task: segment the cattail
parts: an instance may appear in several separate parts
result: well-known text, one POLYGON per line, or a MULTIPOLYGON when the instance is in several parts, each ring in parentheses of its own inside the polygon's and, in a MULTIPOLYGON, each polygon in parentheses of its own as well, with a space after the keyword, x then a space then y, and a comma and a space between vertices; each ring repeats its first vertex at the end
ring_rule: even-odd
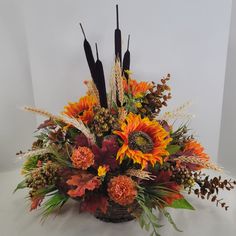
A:
POLYGON ((129 73, 126 72, 130 70, 130 53, 129 48, 130 34, 128 37, 127 50, 124 55, 123 62, 123 73, 126 79, 128 80, 129 76, 129 73))
POLYGON ((100 102, 101 106, 106 108, 108 107, 107 102, 107 98, 106 89, 105 78, 102 63, 99 59, 97 44, 96 43, 96 48, 97 60, 95 64, 95 75, 97 83, 95 82, 96 85, 99 93, 100 102))
POLYGON ((91 47, 88 41, 87 40, 84 30, 81 23, 80 22, 80 26, 84 37, 84 49, 87 61, 90 71, 92 77, 96 85, 95 68, 95 62, 92 51, 91 47))
POLYGON ((117 27, 115 31, 115 58, 120 60, 121 63, 122 60, 122 53, 121 38, 121 32, 119 28, 119 18, 118 5, 116 5, 116 19, 117 27))

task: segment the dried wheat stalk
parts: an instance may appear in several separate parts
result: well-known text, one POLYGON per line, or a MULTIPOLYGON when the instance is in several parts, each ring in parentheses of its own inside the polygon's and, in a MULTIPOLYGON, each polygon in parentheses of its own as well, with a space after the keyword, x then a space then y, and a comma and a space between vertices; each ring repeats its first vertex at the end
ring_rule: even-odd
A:
POLYGON ((85 83, 84 84, 87 86, 88 90, 88 94, 93 96, 96 97, 96 98, 98 102, 98 106, 100 107, 100 102, 99 93, 97 88, 95 84, 92 80, 87 80, 83 82, 85 83))
POLYGON ((124 121, 127 115, 127 112, 125 108, 124 107, 120 107, 122 108, 119 108, 119 119, 120 121, 124 121))
POLYGON ((95 138, 93 134, 90 131, 84 124, 81 120, 73 117, 70 117, 66 115, 61 115, 59 116, 60 120, 69 125, 71 125, 81 131, 90 141, 94 143, 95 142, 95 138))
POLYGON ((189 114, 185 111, 191 106, 191 102, 187 101, 189 102, 187 102, 182 105, 171 111, 168 111, 158 117, 159 120, 163 120, 168 121, 176 119, 191 119, 195 116, 190 114, 189 114))
POLYGON ((51 119, 64 122, 66 124, 71 125, 81 131, 91 142, 95 142, 95 138, 93 134, 91 134, 90 130, 86 127, 82 121, 73 117, 70 117, 66 115, 63 115, 63 114, 59 116, 54 115, 42 109, 35 108, 31 107, 27 107, 23 108, 27 111, 28 111, 39 114, 43 116, 45 116, 51 118, 51 119))
POLYGON ((41 148, 43 149, 40 149, 29 151, 25 153, 24 153, 18 157, 21 159, 29 158, 34 156, 43 155, 49 153, 50 153, 49 149, 45 148, 41 148))
POLYGON ((136 177, 141 179, 148 180, 153 180, 155 178, 150 172, 142 170, 136 169, 128 169, 126 172, 127 175, 136 177))
POLYGON ((45 110, 38 108, 36 108, 27 106, 23 108, 24 110, 30 112, 34 113, 50 118, 54 120, 58 120, 59 119, 58 116, 56 116, 49 112, 45 110))
POLYGON ((114 72, 114 68, 113 66, 111 73, 110 82, 109 80, 110 90, 108 98, 108 105, 109 109, 111 109, 113 105, 113 103, 116 104, 116 95, 117 97, 116 88, 116 83, 114 77, 115 79, 114 72))
POLYGON ((199 165, 207 169, 211 169, 212 170, 221 172, 223 171, 222 168, 221 168, 215 164, 207 160, 207 161, 203 159, 196 156, 181 156, 177 158, 172 159, 175 161, 178 161, 186 163, 194 164, 199 165))
POLYGON ((114 74, 116 85, 116 89, 118 93, 118 98, 121 104, 122 107, 124 100, 124 92, 123 81, 122 72, 121 68, 120 61, 117 59, 114 66, 114 74))

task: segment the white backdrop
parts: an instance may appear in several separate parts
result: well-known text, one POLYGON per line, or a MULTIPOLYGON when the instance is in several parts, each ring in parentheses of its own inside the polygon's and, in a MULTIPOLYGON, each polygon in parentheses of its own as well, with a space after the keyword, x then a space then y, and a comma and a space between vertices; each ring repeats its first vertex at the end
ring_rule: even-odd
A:
POLYGON ((120 25, 123 35, 124 47, 126 47, 127 34, 131 34, 130 50, 131 54, 131 68, 136 79, 157 81, 167 73, 171 73, 172 77, 173 99, 169 107, 174 107, 188 100, 192 100, 194 105, 191 111, 197 115, 191 126, 199 133, 199 138, 207 148, 209 154, 216 160, 219 138, 225 68, 230 18, 231 0, 151 0, 147 1, 123 0, 118 1, 102 0, 98 1, 84 0, 27 0, 23 1, 9 0, 1 0, 1 23, 1 65, 4 69, 0 71, 1 87, 1 115, 0 119, 1 125, 0 139, 1 145, 1 169, 7 169, 13 166, 14 154, 21 144, 25 148, 25 143, 29 142, 34 125, 34 119, 30 114, 26 115, 17 111, 16 107, 26 104, 34 104, 39 107, 47 109, 52 112, 60 112, 67 101, 74 101, 85 92, 82 81, 89 78, 89 73, 83 50, 83 38, 77 22, 82 22, 88 38, 92 45, 98 41, 100 55, 108 79, 114 55, 113 37, 115 25, 115 3, 119 3, 120 9, 120 25))

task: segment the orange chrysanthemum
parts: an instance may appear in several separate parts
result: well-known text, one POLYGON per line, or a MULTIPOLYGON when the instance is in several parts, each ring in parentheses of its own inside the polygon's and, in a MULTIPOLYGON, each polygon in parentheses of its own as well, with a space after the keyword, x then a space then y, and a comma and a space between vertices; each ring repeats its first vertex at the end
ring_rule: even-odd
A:
POLYGON ((71 117, 74 117, 79 118, 86 124, 90 123, 94 115, 93 111, 93 107, 97 105, 98 103, 98 102, 95 96, 90 95, 86 95, 86 96, 79 98, 81 99, 77 102, 72 102, 65 106, 64 109, 63 113, 71 117))
POLYGON ((110 198, 115 202, 123 206, 125 206, 133 203, 134 200, 137 195, 137 189, 134 181, 129 177, 124 175, 122 175, 112 178, 108 184, 108 188, 107 190, 110 198))
POLYGON ((86 147, 79 147, 73 151, 71 159, 74 167, 78 168, 79 169, 85 170, 87 169, 94 164, 94 155, 90 149, 86 147))
POLYGON ((152 121, 146 117, 142 119, 140 115, 136 115, 132 113, 129 113, 125 120, 121 125, 121 131, 115 131, 114 133, 121 137, 124 143, 117 153, 117 158, 122 162, 126 156, 134 161, 134 163, 139 163, 142 167, 142 169, 146 167, 150 162, 154 166, 157 161, 162 164, 163 160, 163 156, 167 156, 169 154, 166 148, 169 143, 172 139, 169 137, 169 133, 156 121, 152 121))
MULTIPOLYGON (((201 159, 207 162, 208 160, 209 162, 209 157, 204 151, 204 149, 200 143, 199 143, 195 140, 191 140, 187 142, 186 141, 183 152, 189 154, 187 155, 192 155, 201 159)), ((193 164, 189 164, 191 168, 191 169, 198 170, 202 169, 203 168, 202 166, 193 164)))
POLYGON ((147 92, 147 91, 153 87, 153 85, 147 82, 141 81, 143 82, 137 82, 136 80, 130 79, 128 81, 125 79, 124 78, 123 83, 125 93, 128 93, 132 95, 133 97, 138 98, 144 96, 147 92))

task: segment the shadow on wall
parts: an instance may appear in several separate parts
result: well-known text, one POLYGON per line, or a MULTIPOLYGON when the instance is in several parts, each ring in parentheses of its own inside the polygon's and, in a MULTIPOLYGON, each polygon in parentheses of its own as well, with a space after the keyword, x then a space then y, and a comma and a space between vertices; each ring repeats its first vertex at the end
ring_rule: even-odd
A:
POLYGON ((36 126, 36 122, 35 117, 25 113, 19 109, 21 107, 26 104, 30 105, 34 104, 29 62, 28 60, 27 49, 24 26, 17 1, 7 0, 1 0, 0 5, 0 61, 0 79, 1 83, 0 88, 0 138, 0 171, 6 171, 14 168, 20 164, 15 154, 21 149, 23 150, 27 150, 32 139, 32 133, 36 126))
POLYGON ((235 93, 236 85, 236 66, 235 68, 236 62, 236 2, 232 1, 233 3, 231 17, 231 22, 229 42, 226 72, 226 77, 225 81, 224 94, 223 106, 222 115, 221 130, 219 150, 219 163, 225 167, 226 171, 229 170, 231 175, 236 176, 236 153, 235 149, 236 141, 236 92, 235 93))

